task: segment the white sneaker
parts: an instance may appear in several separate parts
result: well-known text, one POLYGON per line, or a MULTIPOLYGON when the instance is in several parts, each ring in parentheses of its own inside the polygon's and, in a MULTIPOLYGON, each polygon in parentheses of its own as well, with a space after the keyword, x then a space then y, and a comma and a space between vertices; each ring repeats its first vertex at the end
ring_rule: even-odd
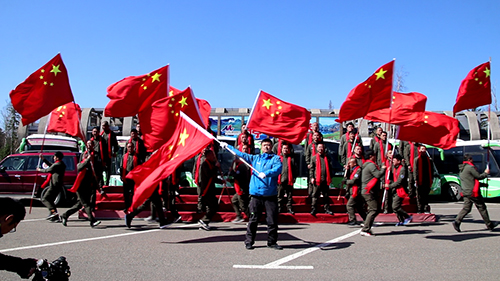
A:
POLYGON ((208 231, 210 231, 210 226, 201 220, 199 220, 199 223, 200 229, 208 231))
POLYGON ((370 231, 366 231, 368 232, 362 231, 360 233, 361 236, 370 237, 376 236, 370 231))
POLYGON ((232 221, 232 223, 239 223, 243 222, 243 219, 240 217, 236 217, 235 220, 232 221))

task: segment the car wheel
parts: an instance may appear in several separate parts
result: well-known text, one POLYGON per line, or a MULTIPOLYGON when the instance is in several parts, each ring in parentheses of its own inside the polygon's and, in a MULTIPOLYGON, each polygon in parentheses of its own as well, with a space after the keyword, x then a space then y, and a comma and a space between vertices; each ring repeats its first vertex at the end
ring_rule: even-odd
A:
POLYGON ((460 185, 456 183, 452 182, 448 183, 447 184, 447 189, 448 199, 453 202, 458 201, 462 199, 462 189, 460 185))
MULTIPOLYGON (((54 201, 54 205, 56 206, 60 206, 61 202, 62 204, 63 198, 62 194, 63 193, 59 192, 54 201)), ((40 196, 40 198, 44 198, 43 197, 46 193, 48 189, 49 188, 44 188, 40 196)))

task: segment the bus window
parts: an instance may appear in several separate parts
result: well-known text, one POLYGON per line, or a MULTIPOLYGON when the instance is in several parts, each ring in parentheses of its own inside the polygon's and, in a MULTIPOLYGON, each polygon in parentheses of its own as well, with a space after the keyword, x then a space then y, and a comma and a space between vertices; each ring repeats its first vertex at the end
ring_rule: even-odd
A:
POLYGON ((485 160, 486 162, 485 155, 483 154, 470 154, 473 160, 473 163, 476 167, 478 171, 483 171, 485 168, 485 160))
POLYGON ((498 164, 499 162, 500 164, 500 147, 491 147, 490 152, 490 159, 489 164, 490 172, 490 176, 495 177, 499 177, 500 175, 500 170, 498 164))

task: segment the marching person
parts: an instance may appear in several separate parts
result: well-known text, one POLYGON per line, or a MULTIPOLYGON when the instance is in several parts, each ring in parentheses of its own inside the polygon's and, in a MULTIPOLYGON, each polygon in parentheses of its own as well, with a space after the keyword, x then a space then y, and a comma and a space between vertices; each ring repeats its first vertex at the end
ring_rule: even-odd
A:
POLYGON ((378 200, 379 188, 378 181, 384 176, 386 167, 387 166, 383 165, 380 170, 375 161, 376 161, 376 157, 373 151, 368 150, 365 155, 366 161, 363 165, 362 170, 362 195, 367 205, 368 209, 368 213, 366 218, 364 222, 364 226, 360 233, 363 236, 375 236, 371 231, 372 226, 375 219, 378 214, 378 200))
MULTIPOLYGON (((236 156, 230 168, 229 174, 231 175, 234 181, 233 184, 235 189, 235 193, 232 198, 231 201, 236 214, 236 217, 233 223, 239 223, 243 221, 242 213, 245 213, 248 218, 251 217, 248 210, 249 196, 249 186, 251 174, 251 169, 247 166, 236 156)), ((243 145, 242 153, 246 151, 247 145, 243 145)))
POLYGON ((102 174, 101 166, 96 159, 96 154, 94 150, 94 142, 90 139, 87 143, 87 150, 80 156, 80 163, 77 164, 77 169, 78 175, 73 187, 71 190, 76 193, 78 200, 71 208, 61 215, 61 218, 63 226, 67 226, 68 218, 82 208, 83 206, 90 222, 90 226, 94 227, 100 224, 101 222, 95 219, 92 212, 95 204, 93 200, 95 196, 96 191, 99 187, 97 176, 95 175, 102 174))
POLYGON ((356 160, 358 166, 362 167, 363 163, 364 165, 365 159, 363 155, 363 151, 362 148, 360 144, 356 144, 355 148, 354 149, 354 154, 353 156, 356 160))
POLYGON ((488 229, 493 230, 499 223, 490 221, 489 214, 480 190, 480 184, 479 180, 487 178, 490 171, 488 167, 485 169, 484 173, 480 174, 475 166, 474 167, 472 156, 467 153, 464 157, 464 162, 459 166, 460 170, 460 178, 462 187, 464 202, 462 210, 458 214, 452 224, 454 228, 457 232, 461 232, 460 226, 464 217, 471 212, 472 204, 474 204, 479 212, 488 229))
POLYGON ((430 208, 428 198, 433 181, 432 161, 428 155, 426 149, 425 145, 419 145, 418 156, 414 159, 413 172, 416 183, 417 210, 417 213, 430 213, 430 208))
POLYGON ((241 133, 238 135, 237 140, 237 147, 240 148, 244 142, 243 136, 246 136, 246 140, 250 150, 251 151, 250 154, 254 154, 255 148, 254 138, 252 134, 247 130, 246 123, 243 123, 241 126, 241 133))
POLYGON ((380 141, 380 136, 383 131, 382 127, 378 126, 375 131, 375 135, 373 137, 370 141, 369 149, 374 150, 374 145, 380 141))
POLYGON ((310 181, 313 186, 312 199, 312 204, 311 215, 315 216, 317 213, 317 202, 321 194, 323 196, 323 200, 324 208, 326 214, 333 215, 333 213, 330 209, 330 202, 329 191, 332 175, 331 171, 333 171, 330 158, 325 152, 325 148, 323 143, 317 143, 317 152, 316 156, 312 158, 311 163, 311 167, 309 171, 309 175, 310 181))
POLYGON ((385 166, 388 167, 388 168, 384 177, 384 191, 383 191, 385 196, 383 196, 384 202, 382 202, 383 206, 383 212, 384 214, 393 213, 392 205, 393 203, 393 190, 386 185, 390 183, 390 176, 392 171, 391 171, 390 167, 392 167, 393 161, 393 150, 388 150, 385 162, 385 166))
POLYGON ((404 158, 405 166, 407 167, 408 175, 408 189, 409 193, 408 195, 413 198, 416 194, 415 182, 414 173, 413 175, 415 157, 418 156, 418 145, 414 142, 401 141, 401 150, 403 154, 404 158))
MULTIPOLYGON (((21 220, 25 219, 26 212, 25 207, 18 201, 7 197, 5 198, 0 198, 0 237, 7 233, 16 232, 16 228, 21 220)), ((21 278, 26 279, 30 277, 35 272, 37 265, 37 259, 29 258, 24 259, 17 257, 6 255, 0 253, 0 270, 4 270, 17 273, 21 278)))
POLYGON ((97 126, 92 129, 90 142, 92 142, 93 152, 94 169, 101 171, 96 175, 99 187, 100 189, 105 185, 104 182, 103 175, 102 171, 106 168, 105 165, 107 154, 105 149, 108 145, 104 138, 101 137, 100 132, 100 128, 97 126))
POLYGON ((374 143, 374 147, 373 150, 376 155, 377 163, 380 167, 383 164, 385 164, 387 159, 387 155, 386 155, 388 151, 392 151, 392 144, 387 144, 387 132, 383 131, 380 135, 377 142, 374 143))
POLYGON ((308 132, 306 136, 306 141, 304 147, 305 150, 307 150, 307 148, 313 141, 313 135, 315 132, 319 132, 319 126, 318 122, 314 122, 310 125, 310 129, 308 132))
POLYGON ((291 144, 284 142, 281 147, 281 151, 280 156, 282 163, 282 171, 278 178, 278 208, 280 212, 286 203, 287 208, 287 212, 293 215, 294 213, 292 208, 293 204, 292 196, 294 185, 298 172, 298 167, 295 161, 294 156, 292 149, 293 149, 291 144))
POLYGON ((390 183, 385 185, 385 187, 390 189, 393 195, 392 202, 392 209, 395 212, 399 222, 395 225, 397 226, 406 225, 412 221, 412 217, 408 215, 408 213, 402 209, 402 204, 404 199, 407 195, 405 188, 407 181, 407 175, 405 167, 402 164, 402 156, 398 154, 392 157, 392 161, 393 165, 392 170, 390 176, 390 183))
POLYGON ((345 179, 344 178, 350 196, 346 206, 347 211, 349 219, 348 225, 353 226, 358 224, 355 213, 356 209, 363 220, 366 220, 366 213, 364 209, 364 201, 361 195, 361 174, 362 170, 358 163, 357 159, 355 157, 351 157, 348 162, 348 168, 345 179))
POLYGON ((47 179, 48 183, 47 190, 44 195, 41 199, 42 203, 47 207, 51 214, 46 219, 55 222, 60 222, 60 218, 55 205, 54 202, 58 194, 62 193, 64 188, 64 176, 66 168, 65 164, 62 160, 64 156, 62 152, 58 151, 53 155, 54 164, 44 158, 41 152, 39 156, 42 161, 49 166, 47 169, 43 169, 37 168, 37 171, 44 173, 50 173, 47 179))
POLYGON ((132 129, 130 135, 131 136, 129 140, 128 139, 128 143, 132 143, 134 146, 135 151, 135 155, 139 158, 142 163, 144 163, 147 155, 147 150, 144 144, 144 142, 139 136, 137 129, 132 129))
POLYGON ((116 134, 110 129, 108 121, 102 121, 102 131, 100 135, 107 145, 102 147, 102 152, 104 156, 103 160, 103 170, 105 175, 105 180, 103 184, 108 187, 110 181, 111 171, 112 160, 117 154, 119 150, 119 146, 117 140, 116 134))
POLYGON ((261 141, 262 154, 258 155, 252 155, 241 152, 226 143, 221 143, 221 146, 226 147, 245 160, 256 170, 260 173, 252 172, 250 183, 250 188, 249 192, 251 196, 249 207, 250 215, 249 223, 247 225, 247 230, 245 242, 245 247, 248 251, 254 249, 254 245, 258 223, 260 217, 264 208, 266 212, 268 233, 267 246, 272 249, 281 250, 284 248, 277 244, 278 236, 278 216, 277 187, 278 177, 281 173, 282 169, 282 164, 280 158, 272 152, 272 141, 267 138, 261 141))
POLYGON ((122 162, 121 173, 121 179, 123 183, 123 193, 125 206, 124 210, 126 214, 131 204, 134 191, 135 184, 132 179, 126 179, 126 175, 136 167, 142 164, 142 160, 138 156, 133 142, 128 142, 126 147, 127 151, 123 156, 122 162))
POLYGON ((198 209, 202 212, 206 212, 202 219, 199 220, 200 229, 208 231, 211 230, 209 224, 212 217, 216 214, 218 207, 218 202, 216 197, 216 193, 215 182, 220 183, 217 177, 219 168, 213 151, 208 148, 204 150, 204 158, 205 158, 200 167, 199 174, 199 182, 197 183, 198 187, 198 209))
POLYGON ((354 154, 354 150, 356 146, 358 146, 362 149, 360 150, 363 151, 361 140, 358 135, 357 135, 355 130, 351 130, 351 131, 347 133, 348 137, 347 141, 344 144, 340 154, 341 162, 342 166, 346 167, 347 163, 347 160, 354 154))

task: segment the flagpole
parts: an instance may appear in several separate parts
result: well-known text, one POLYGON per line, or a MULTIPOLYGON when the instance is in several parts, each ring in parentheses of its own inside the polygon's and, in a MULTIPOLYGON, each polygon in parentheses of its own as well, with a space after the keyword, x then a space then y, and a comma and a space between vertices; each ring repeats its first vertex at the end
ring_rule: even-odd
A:
POLYGON ((258 97, 259 98, 262 91, 263 90, 259 90, 259 92, 255 100, 251 111, 247 121, 247 124, 250 123, 250 120, 252 116, 258 101, 258 97))
MULTIPOLYGON (((235 156, 236 156, 246 165, 253 170, 258 174, 260 174, 260 172, 251 165, 244 159, 236 154, 235 152, 230 149, 227 149, 229 152, 235 156)), ((221 142, 216 138, 213 139, 216 140, 219 144, 220 146, 221 142)))
MULTIPOLYGON (((389 109, 389 132, 388 134, 387 132, 385 151, 385 155, 387 159, 387 155, 389 144, 390 135, 389 134, 392 130, 392 123, 391 125, 392 119, 392 108, 393 100, 394 96, 393 95, 394 91, 392 86, 394 81, 394 66, 393 69, 391 80, 392 80, 391 87, 391 93, 389 109)), ((387 188, 386 190, 384 186, 384 192, 381 205, 382 209, 384 208, 385 200, 385 199, 387 195, 387 188)), ((388 182, 389 181, 390 171, 387 173, 386 182, 388 182)), ((394 152, 395 146, 394 144, 392 152, 393 156, 391 157, 394 157, 394 152)), ((392 167, 392 162, 391 160, 390 167, 391 169, 392 167)), ((382 163, 383 166, 386 163, 382 163)), ((395 58, 393 60, 395 63, 395 58)), ((399 87, 398 85, 398 89, 399 91, 399 87)))
MULTIPOLYGON (((34 195, 35 197, 36 184, 38 176, 38 168, 40 165, 41 159, 39 156, 36 169, 34 182, 30 204, 29 214, 31 214, 33 203, 34 195)), ((50 122, 52 111, 48 116, 45 127, 40 150, 40 154, 42 154, 46 135, 49 122, 50 124, 50 122)))

